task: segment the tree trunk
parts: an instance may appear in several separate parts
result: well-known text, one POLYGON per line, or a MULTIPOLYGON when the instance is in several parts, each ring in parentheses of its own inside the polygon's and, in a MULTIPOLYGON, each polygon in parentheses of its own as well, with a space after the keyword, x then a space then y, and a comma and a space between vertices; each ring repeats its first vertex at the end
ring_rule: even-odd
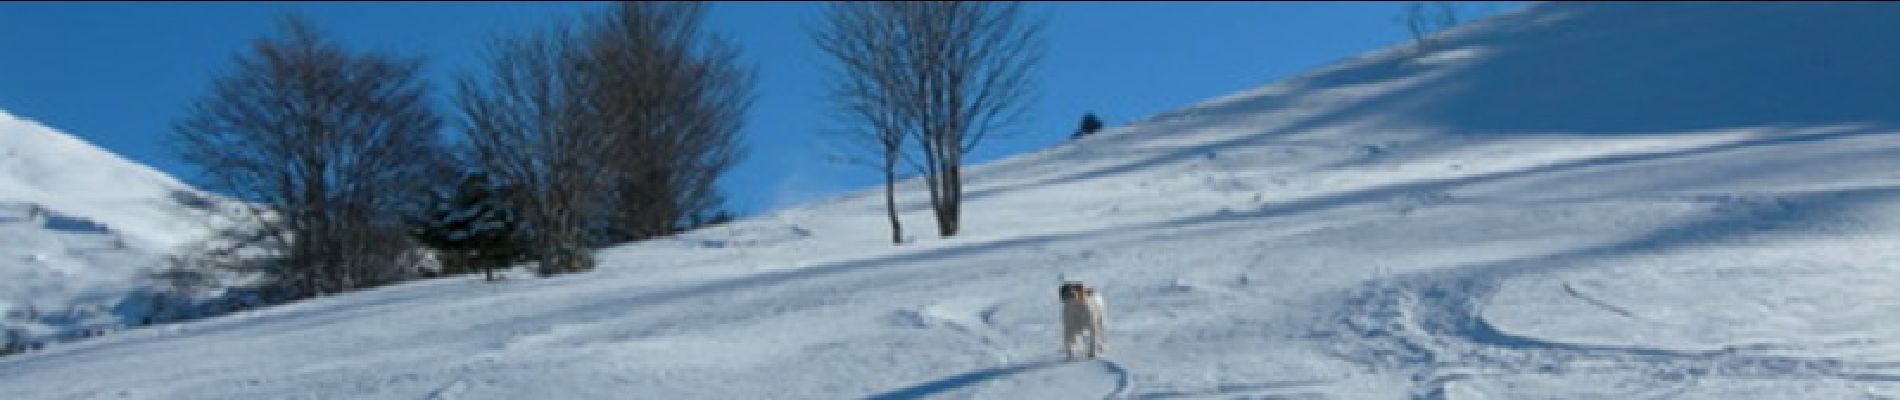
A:
POLYGON ((497 267, 494 255, 489 254, 489 250, 478 250, 472 262, 473 266, 482 270, 484 275, 484 280, 491 282, 496 280, 494 271, 497 267))
POLYGON ((945 188, 943 210, 939 215, 940 225, 940 234, 944 237, 951 237, 959 233, 960 225, 961 185, 960 168, 956 163, 947 166, 944 173, 945 177, 944 182, 945 188))
POLYGON ((930 202, 933 215, 937 221, 940 235, 945 236, 944 213, 946 197, 944 181, 945 177, 941 168, 940 157, 934 155, 927 147, 925 164, 926 164, 925 180, 929 190, 930 202))
POLYGON ((902 244, 903 242, 901 221, 898 215, 897 208, 895 202, 895 188, 896 180, 895 165, 896 155, 887 155, 885 159, 884 171, 886 187, 885 196, 887 212, 891 226, 893 244, 902 244))

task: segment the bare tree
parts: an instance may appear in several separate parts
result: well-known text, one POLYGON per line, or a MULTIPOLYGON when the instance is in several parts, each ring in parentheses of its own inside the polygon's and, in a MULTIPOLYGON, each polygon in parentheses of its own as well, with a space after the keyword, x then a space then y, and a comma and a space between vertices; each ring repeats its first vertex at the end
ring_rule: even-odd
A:
POLYGON ((573 71, 580 67, 572 32, 559 28, 522 37, 497 39, 493 44, 486 79, 468 76, 459 81, 457 99, 473 158, 499 183, 513 188, 510 192, 531 257, 540 261, 539 274, 546 275, 591 270, 594 263, 586 241, 588 222, 603 214, 611 177, 596 171, 609 158, 610 137, 582 126, 587 104, 579 94, 586 83, 573 71))
POLYGON ((705 35, 700 28, 707 9, 704 2, 622 2, 586 24, 579 45, 579 60, 573 73, 586 83, 576 95, 588 106, 578 122, 587 129, 611 136, 611 162, 602 166, 616 178, 611 189, 616 201, 604 237, 615 242, 669 235, 715 213, 723 200, 713 184, 738 158, 738 134, 749 99, 752 76, 737 65, 737 49, 728 42, 705 35))
MULTIPOLYGON (((822 50, 833 58, 837 64, 829 95, 843 113, 843 119, 854 128, 841 131, 849 141, 869 148, 879 159, 873 163, 884 176, 886 210, 893 244, 903 244, 902 222, 897 212, 895 197, 898 163, 903 157, 906 138, 912 134, 902 115, 904 109, 899 98, 903 81, 895 55, 889 52, 902 30, 896 18, 877 18, 877 7, 871 4, 834 2, 828 5, 825 17, 826 29, 815 31, 812 38, 822 50)), ((856 159, 850 163, 865 163, 856 159)))
POLYGON ((888 139, 905 133, 915 139, 940 236, 954 236, 959 230, 962 159, 988 136, 1020 120, 1033 94, 1031 75, 1041 57, 1040 22, 1025 19, 1020 2, 921 1, 917 2, 882 1, 878 2, 833 2, 828 9, 827 25, 813 38, 838 61, 842 75, 832 95, 880 145, 886 159, 887 208, 893 215, 894 235, 897 227, 892 192, 895 158, 903 152, 890 151, 903 143, 888 139))
POLYGON ((1406 4, 1401 19, 1414 39, 1416 48, 1420 53, 1428 50, 1432 45, 1431 36, 1437 32, 1456 25, 1460 22, 1459 11, 1455 3, 1448 1, 1413 1, 1406 4))
POLYGON ((706 7, 700 2, 621 2, 603 14, 584 19, 576 28, 559 27, 544 33, 496 41, 486 79, 465 78, 460 83, 459 101, 475 160, 513 194, 519 226, 544 275, 588 270, 594 266, 588 248, 596 244, 666 235, 715 215, 722 200, 713 184, 737 160, 737 135, 749 97, 751 76, 736 65, 737 50, 724 42, 703 39, 699 27, 706 7))
POLYGON ((173 124, 173 144, 184 160, 205 170, 209 186, 252 203, 252 224, 224 233, 222 253, 267 254, 277 259, 267 269, 291 298, 350 290, 396 281, 414 274, 401 260, 416 247, 403 234, 395 209, 410 199, 403 198, 440 152, 439 117, 425 104, 426 86, 416 74, 421 61, 376 54, 353 54, 324 39, 307 20, 292 15, 283 20, 280 36, 255 41, 250 52, 236 56, 233 71, 216 78, 212 92, 191 105, 186 117, 173 124))

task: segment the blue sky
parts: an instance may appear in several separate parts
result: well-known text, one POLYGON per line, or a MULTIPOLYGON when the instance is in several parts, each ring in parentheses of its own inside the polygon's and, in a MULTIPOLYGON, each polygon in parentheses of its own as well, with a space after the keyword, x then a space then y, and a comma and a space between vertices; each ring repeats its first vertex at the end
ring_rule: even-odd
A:
MULTIPOLYGON (((604 6, 600 3, 572 2, 0 2, 0 109, 53 126, 128 158, 193 182, 201 172, 179 161, 164 144, 169 126, 250 41, 275 32, 276 15, 294 11, 312 18, 328 35, 353 49, 426 57, 425 73, 437 84, 436 95, 446 116, 448 85, 455 76, 479 68, 488 38, 547 27, 604 6)), ((1095 112, 1111 127, 1216 96, 1256 86, 1407 39, 1408 32, 1396 21, 1404 2, 1038 2, 1027 9, 1047 19, 1045 38, 1048 50, 1040 71, 1039 100, 1030 106, 1029 118, 1010 136, 994 138, 967 160, 976 163, 1049 146, 1067 139, 1083 112, 1095 112)), ((758 80, 744 132, 746 158, 720 182, 732 210, 747 215, 869 187, 881 181, 873 169, 827 162, 827 153, 844 150, 822 132, 837 127, 822 96, 825 60, 805 34, 818 23, 820 2, 714 2, 706 27, 741 46, 742 60, 756 70, 758 80)), ((1460 2, 1466 20, 1518 8, 1518 2, 1460 2)))

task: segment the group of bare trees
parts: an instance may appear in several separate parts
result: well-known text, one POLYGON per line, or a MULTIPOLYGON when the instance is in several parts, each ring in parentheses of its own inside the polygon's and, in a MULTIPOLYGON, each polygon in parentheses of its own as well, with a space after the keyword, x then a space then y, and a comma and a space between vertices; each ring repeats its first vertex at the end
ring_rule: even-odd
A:
POLYGON ((894 243, 903 243, 902 225, 897 212, 895 194, 900 161, 922 173, 940 236, 954 236, 960 229, 963 160, 984 138, 1017 122, 1033 97, 1032 76, 1042 54, 1040 34, 1042 22, 1026 17, 1019 2, 922 1, 881 1, 873 2, 834 2, 826 9, 824 25, 812 38, 837 64, 830 94, 851 128, 845 131, 879 158, 877 164, 884 175, 886 207, 894 243))
POLYGON ((722 199, 714 188, 715 180, 736 161, 742 116, 750 101, 751 75, 736 64, 736 49, 699 31, 706 7, 698 2, 624 2, 572 29, 561 27, 522 37, 498 39, 486 76, 462 79, 458 99, 475 162, 497 178, 514 184, 522 222, 540 256, 542 274, 591 270, 590 246, 672 234, 717 212, 722 199))
POLYGON ((580 97, 591 101, 593 116, 582 120, 594 124, 587 129, 609 135, 615 176, 608 192, 617 197, 605 240, 612 241, 634 240, 674 233, 679 227, 711 218, 723 200, 714 188, 715 179, 738 159, 737 135, 747 105, 753 76, 738 67, 736 46, 717 39, 702 40, 701 24, 707 8, 700 3, 625 3, 589 26, 582 38, 585 50, 574 72, 590 83, 580 97))
POLYGON ((173 127, 173 143, 185 160, 203 169, 208 186, 255 206, 250 223, 224 232, 207 251, 238 264, 261 268, 288 299, 378 285, 415 276, 426 253, 410 217, 461 176, 480 175, 506 209, 509 246, 538 263, 544 275, 592 269, 591 247, 670 234, 707 220, 723 203, 713 183, 738 157, 737 133, 750 98, 751 75, 736 64, 736 49, 699 31, 706 7, 701 2, 622 2, 597 15, 532 34, 495 39, 486 70, 461 78, 453 97, 457 123, 447 124, 429 100, 430 89, 417 74, 421 60, 350 51, 324 38, 306 19, 288 17, 279 36, 258 40, 173 127), (457 127, 467 140, 456 143, 445 138, 442 127, 457 127))
MULTIPOLYGON (((455 253, 440 259, 489 263, 535 260, 542 275, 592 270, 592 247, 665 235, 725 217, 715 182, 739 157, 737 134, 750 101, 752 74, 737 64, 737 48, 701 31, 707 8, 703 2, 623 2, 573 23, 493 41, 485 68, 456 81, 451 124, 430 104, 431 89, 417 73, 422 60, 348 50, 326 39, 306 19, 287 17, 278 36, 258 40, 173 127, 173 142, 185 160, 203 169, 209 186, 253 205, 251 222, 226 231, 193 258, 262 271, 286 299, 346 291, 416 277, 430 249, 455 253), (444 127, 457 127, 464 141, 446 140, 444 127), (418 232, 453 227, 480 232, 418 232)), ((894 194, 900 162, 923 173, 941 236, 959 232, 962 159, 985 138, 1017 121, 1032 95, 1031 76, 1040 56, 1040 22, 1028 20, 1017 2, 833 2, 813 40, 839 63, 832 94, 843 114, 881 156, 894 241, 903 241, 894 194)))

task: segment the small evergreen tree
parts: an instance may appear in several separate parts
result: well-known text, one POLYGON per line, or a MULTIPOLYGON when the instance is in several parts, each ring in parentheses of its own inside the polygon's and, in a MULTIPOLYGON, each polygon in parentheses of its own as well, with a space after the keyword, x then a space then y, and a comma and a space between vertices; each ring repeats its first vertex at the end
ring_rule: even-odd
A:
POLYGON ((1072 135, 1072 138, 1077 138, 1088 135, 1092 135, 1103 128, 1103 123, 1096 115, 1091 112, 1085 114, 1081 120, 1079 129, 1072 135))
POLYGON ((436 193, 420 215, 410 221, 412 236, 429 248, 436 250, 440 258, 444 274, 457 274, 482 271, 486 280, 495 280, 493 271, 521 258, 523 251, 517 239, 517 224, 506 188, 493 183, 485 173, 468 174, 454 189, 436 193))

